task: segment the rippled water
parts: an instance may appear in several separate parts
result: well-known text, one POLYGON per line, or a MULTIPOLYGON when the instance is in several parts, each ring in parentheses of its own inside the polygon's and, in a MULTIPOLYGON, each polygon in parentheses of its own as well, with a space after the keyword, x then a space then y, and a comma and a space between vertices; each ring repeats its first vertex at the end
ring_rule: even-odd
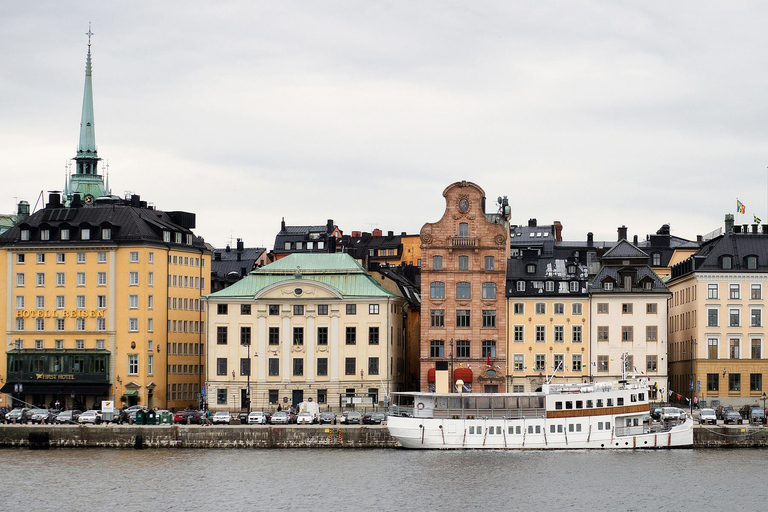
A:
POLYGON ((69 449, 42 451, 0 449, 3 510, 217 510, 283 510, 340 511, 385 510, 408 511, 443 510, 575 510, 606 511, 762 509, 768 492, 765 480, 768 470, 768 450, 723 450, 518 452, 514 451, 434 451, 321 449, 245 450, 161 450, 69 449))

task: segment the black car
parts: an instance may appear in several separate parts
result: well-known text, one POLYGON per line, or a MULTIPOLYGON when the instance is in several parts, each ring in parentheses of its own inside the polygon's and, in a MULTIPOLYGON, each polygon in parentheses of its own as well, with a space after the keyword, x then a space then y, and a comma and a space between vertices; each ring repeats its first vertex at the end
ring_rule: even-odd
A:
POLYGON ((373 412, 371 413, 367 413, 363 415, 362 420, 363 424, 380 424, 386 420, 386 415, 381 412, 373 412))
POLYGON ((741 415, 738 411, 733 410, 725 411, 724 420, 724 424, 734 423, 735 424, 743 424, 743 419, 741 415))
POLYGON ((330 424, 334 423, 335 419, 335 414, 331 412, 323 412, 319 417, 319 424, 330 424))

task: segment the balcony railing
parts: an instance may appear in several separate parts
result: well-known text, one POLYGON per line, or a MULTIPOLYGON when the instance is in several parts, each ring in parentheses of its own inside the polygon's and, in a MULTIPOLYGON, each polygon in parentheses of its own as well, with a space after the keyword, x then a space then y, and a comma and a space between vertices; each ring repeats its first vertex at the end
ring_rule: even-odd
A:
POLYGON ((478 246, 478 237, 466 237, 454 236, 448 238, 448 243, 450 247, 465 248, 473 248, 478 246))

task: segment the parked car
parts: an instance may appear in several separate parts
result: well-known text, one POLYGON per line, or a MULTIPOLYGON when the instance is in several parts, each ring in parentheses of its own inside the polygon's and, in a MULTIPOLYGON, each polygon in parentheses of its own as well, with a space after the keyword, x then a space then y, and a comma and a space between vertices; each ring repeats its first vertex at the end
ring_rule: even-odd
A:
POLYGON ((733 406, 728 405, 726 406, 719 406, 715 409, 718 419, 724 420, 725 419, 725 415, 728 411, 732 411, 734 410, 733 406))
POLYGON ((731 424, 729 423, 738 424, 743 424, 743 419, 741 415, 738 411, 732 410, 728 410, 730 411, 726 411, 724 418, 724 424, 731 424))
POLYGON ((753 424, 761 424, 761 425, 766 423, 766 419, 765 410, 759 407, 755 406, 755 407, 751 408, 749 416, 749 422, 753 424))
POLYGON ((287 411, 277 411, 272 415, 271 420, 271 424, 289 424, 289 417, 287 411))
POLYGON ((661 418, 662 408, 660 407, 655 407, 650 413, 651 418, 654 420, 659 421, 661 418))
POLYGON ((51 412, 47 409, 33 409, 32 412, 31 422, 40 424, 47 423, 51 422, 54 417, 51 412))
POLYGON ((717 422, 717 417, 714 409, 709 408, 705 408, 700 410, 699 424, 710 424, 715 425, 717 422))
POLYGON ((320 414, 319 421, 320 424, 331 424, 333 423, 335 418, 335 414, 331 412, 324 412, 320 414))
POLYGON ((682 409, 675 407, 663 407, 661 414, 661 421, 678 421, 685 420, 686 416, 686 412, 682 409))
POLYGON ((89 423, 94 424, 101 424, 101 416, 98 411, 94 410, 89 410, 80 414, 78 419, 78 423, 83 424, 89 423))
POLYGON ((227 411, 216 411, 212 417, 211 420, 213 424, 230 424, 230 413, 227 411))
POLYGON ((82 411, 76 410, 66 410, 58 414, 55 420, 58 423, 76 423, 82 411))
POLYGON ((362 420, 362 424, 380 424, 386 420, 386 415, 381 412, 374 412, 363 415, 362 420))
POLYGON ((185 410, 183 411, 179 411, 175 413, 173 421, 178 424, 187 424, 188 420, 192 424, 202 424, 202 417, 199 411, 193 410, 185 410))
POLYGON ((362 414, 356 411, 350 411, 346 413, 345 420, 345 424, 361 424, 362 420, 362 414))
POLYGON ((31 409, 27 408, 15 408, 6 414, 6 423, 27 423, 31 421, 33 413, 31 409))
POLYGON ((139 411, 146 411, 145 407, 141 405, 134 405, 123 409, 129 414, 134 414, 139 411))
POLYGON ((252 411, 247 418, 247 424, 267 424, 269 421, 269 414, 262 411, 252 411))
POLYGON ((312 424, 313 422, 313 416, 311 413, 307 412, 300 412, 297 417, 297 424, 312 424))

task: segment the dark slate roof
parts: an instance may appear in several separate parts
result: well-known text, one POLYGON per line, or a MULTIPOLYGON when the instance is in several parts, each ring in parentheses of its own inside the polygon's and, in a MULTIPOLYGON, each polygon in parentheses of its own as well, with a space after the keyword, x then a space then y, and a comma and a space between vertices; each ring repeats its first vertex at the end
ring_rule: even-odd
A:
POLYGON ((396 283, 401 293, 412 307, 416 308, 420 308, 420 268, 409 265, 390 266, 384 265, 373 265, 370 271, 380 273, 396 283))
POLYGON ((242 250, 232 249, 228 246, 224 249, 215 249, 211 264, 212 277, 219 279, 234 278, 236 275, 238 279, 243 276, 243 271, 246 274, 256 268, 256 262, 266 250, 265 248, 243 248, 242 250))
POLYGON ((642 259, 647 260, 649 255, 626 240, 620 240, 609 250, 603 255, 603 259, 642 259))
POLYGON ((639 242, 636 246, 652 257, 655 253, 660 255, 660 267, 668 267, 671 259, 677 250, 697 250, 702 242, 692 241, 676 236, 670 234, 670 228, 668 224, 665 224, 654 234, 647 236, 645 240, 639 242))
POLYGON ((737 233, 729 232, 702 243, 700 249, 690 258, 672 267, 672 276, 673 280, 694 271, 741 272, 768 272, 768 234, 756 233, 737 233), (757 269, 748 269, 746 260, 748 256, 757 256, 757 269), (732 269, 727 269, 722 268, 722 256, 732 256, 732 269))
POLYGON ((506 292, 506 297, 539 296, 586 295, 588 291, 589 273, 588 266, 582 262, 577 262, 573 259, 560 259, 545 257, 540 257, 533 260, 529 259, 513 258, 507 261, 506 292), (546 291, 546 281, 555 281, 554 291, 546 291), (575 281, 579 282, 578 291, 571 291, 570 283, 575 281), (535 273, 527 273, 527 267, 530 263, 536 265, 535 273), (521 281, 525 282, 525 290, 518 290, 517 283, 521 281), (575 266, 575 273, 568 273, 569 266, 575 266))
POLYGON ((335 252, 335 238, 331 235, 338 226, 329 219, 327 225, 290 226, 286 226, 284 219, 281 223, 281 228, 275 239, 275 244, 272 252, 275 254, 310 253, 324 253, 335 252), (302 249, 296 249, 296 242, 302 242, 302 249), (323 248, 319 249, 316 242, 323 242, 323 248), (312 248, 307 249, 306 242, 312 242, 312 248), (290 249, 285 248, 286 243, 292 244, 290 249))
POLYGON ((590 285, 590 293, 626 293, 626 291, 622 286, 620 273, 628 269, 636 272, 635 285, 632 290, 633 293, 654 293, 669 292, 666 286, 661 280, 655 272, 647 265, 632 265, 627 267, 615 266, 603 266, 595 277, 590 285), (606 278, 611 279, 617 283, 613 290, 604 290, 602 283, 606 278), (640 283, 650 281, 651 283, 651 290, 643 289, 640 283))
POLYGON ((357 259, 366 259, 385 260, 390 259, 397 260, 401 257, 402 251, 401 237, 393 235, 374 236, 364 232, 361 237, 353 237, 345 235, 336 243, 336 250, 348 253, 357 259), (394 249, 394 255, 379 255, 378 251, 383 249, 385 250, 394 249), (375 251, 372 256, 368 255, 371 248, 375 251))
POLYGON ((207 250, 204 241, 193 234, 190 227, 194 227, 195 219, 194 214, 183 212, 163 212, 150 207, 133 205, 130 201, 114 198, 109 202, 97 202, 93 204, 67 208, 49 206, 30 215, 27 219, 0 235, 0 245, 17 247, 37 246, 41 243, 48 245, 96 245, 147 242, 154 242, 169 246, 188 247, 207 250), (91 228, 89 240, 81 240, 80 233, 82 228, 91 228), (111 237, 107 240, 102 240, 101 228, 111 228, 111 237), (64 227, 70 230, 70 240, 61 240, 61 231, 64 227), (171 231, 171 243, 163 242, 163 231, 171 231), (41 232, 45 229, 50 230, 50 239, 41 241, 41 232), (21 240, 21 230, 29 230, 29 240, 21 240), (182 241, 179 245, 175 241, 175 233, 182 233, 182 241), (187 235, 192 235, 192 246, 186 243, 187 235))

